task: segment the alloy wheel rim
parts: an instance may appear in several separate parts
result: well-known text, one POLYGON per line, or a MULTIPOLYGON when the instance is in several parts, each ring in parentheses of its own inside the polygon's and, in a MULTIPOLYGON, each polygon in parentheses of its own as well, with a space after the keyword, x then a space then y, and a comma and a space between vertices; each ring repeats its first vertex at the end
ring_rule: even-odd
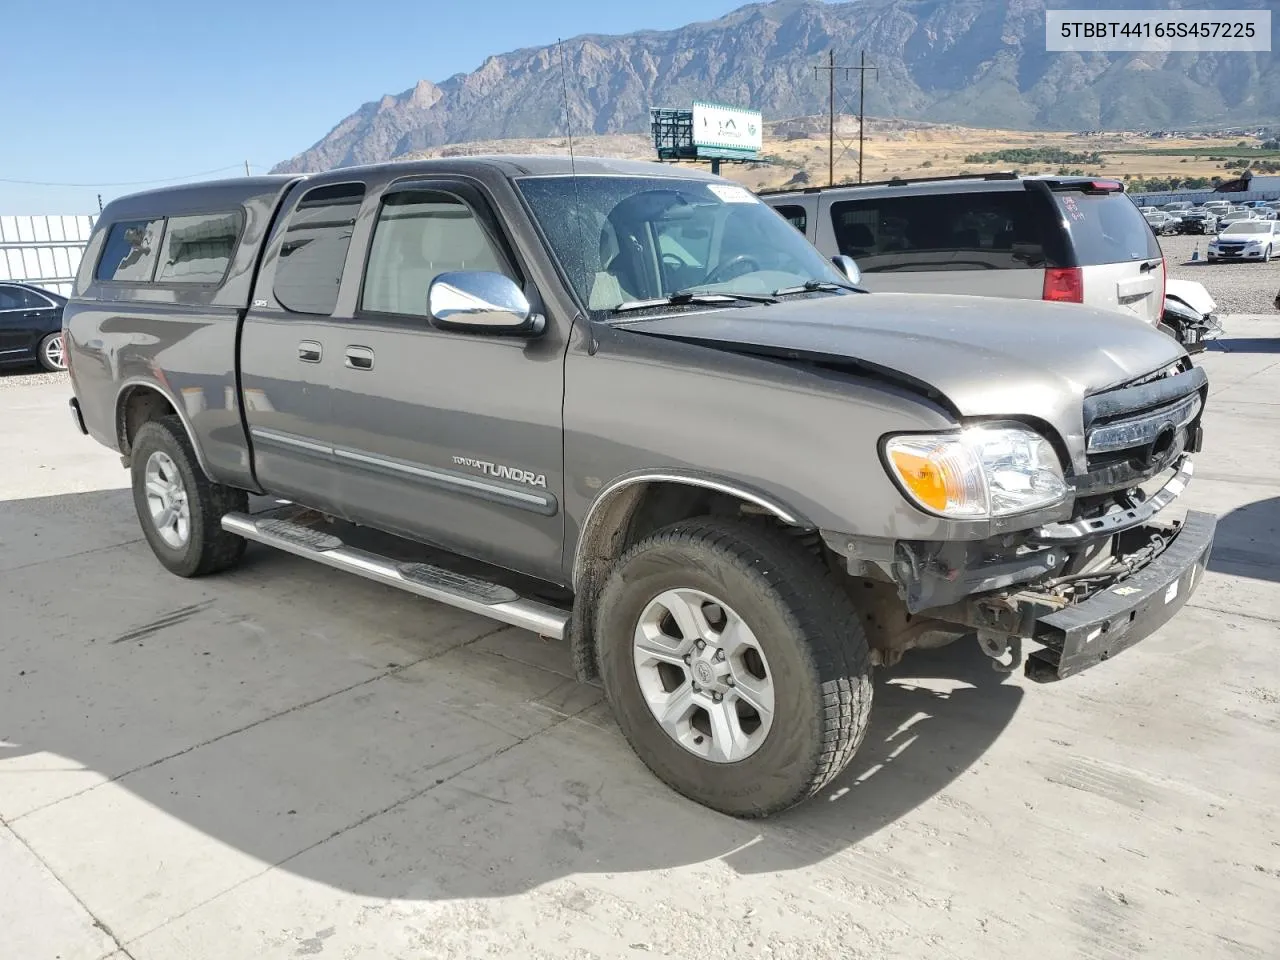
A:
POLYGON ((736 611, 712 595, 689 587, 664 591, 649 602, 639 618, 633 634, 633 656, 637 679, 645 703, 666 734, 688 751, 711 762, 732 763, 746 759, 762 746, 771 728, 775 711, 775 690, 771 671, 756 635, 736 611))
POLYGON ((150 515, 157 533, 168 546, 177 549, 186 544, 190 534, 190 509, 186 490, 180 473, 173 459, 162 451, 155 451, 149 456, 144 472, 144 488, 150 515))
POLYGON ((49 364, 59 369, 65 369, 65 353, 63 341, 63 337, 59 335, 51 338, 45 345, 44 351, 45 357, 49 364))

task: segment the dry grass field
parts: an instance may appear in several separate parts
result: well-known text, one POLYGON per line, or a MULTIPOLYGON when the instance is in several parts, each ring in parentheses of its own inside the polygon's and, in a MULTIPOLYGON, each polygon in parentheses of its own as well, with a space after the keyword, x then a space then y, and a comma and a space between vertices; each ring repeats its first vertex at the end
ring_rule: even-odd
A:
MULTIPOLYGON (((1014 168, 1024 173, 1053 173, 1063 164, 1052 163, 1021 164, 1005 161, 965 163, 969 155, 1013 149, 1055 148, 1074 154, 1101 154, 1101 162, 1071 162, 1067 167, 1110 177, 1235 177, 1239 172, 1224 170, 1222 162, 1202 155, 1170 155, 1177 150, 1239 152, 1240 138, 1157 138, 1119 131, 1096 134, 968 128, 954 125, 868 118, 865 142, 864 179, 881 180, 896 176, 927 176, 1014 168)), ((807 117, 767 122, 763 154, 771 163, 724 165, 723 173, 753 189, 779 187, 799 175, 810 184, 825 184, 829 167, 826 117, 807 117)), ((449 145, 421 152, 416 157, 501 153, 567 153, 565 138, 544 139, 496 140, 449 145)), ((654 153, 648 135, 583 136, 574 140, 576 154, 651 159, 654 153)), ((857 117, 840 116, 837 125, 835 180, 839 182, 857 181, 857 117)))

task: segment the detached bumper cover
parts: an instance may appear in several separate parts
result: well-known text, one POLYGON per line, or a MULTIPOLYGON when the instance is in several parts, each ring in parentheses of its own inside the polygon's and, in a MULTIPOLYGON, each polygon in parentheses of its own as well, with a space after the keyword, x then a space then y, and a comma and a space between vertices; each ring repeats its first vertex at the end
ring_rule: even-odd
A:
POLYGON ((1030 654, 1025 664, 1027 677, 1042 682, 1068 677, 1105 660, 1145 638, 1169 620, 1180 609, 1198 585, 1211 552, 1217 523, 1215 515, 1191 511, 1171 544, 1150 564, 1125 580, 1072 607, 1040 617, 1036 622, 1034 639, 1045 647, 1030 654))

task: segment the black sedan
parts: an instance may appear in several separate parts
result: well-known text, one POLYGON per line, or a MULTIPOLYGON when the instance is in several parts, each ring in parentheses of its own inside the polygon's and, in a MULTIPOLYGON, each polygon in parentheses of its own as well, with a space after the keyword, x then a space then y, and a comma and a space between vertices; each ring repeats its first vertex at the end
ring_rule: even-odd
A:
POLYGON ((58 294, 26 284, 0 280, 0 366, 37 363, 50 371, 66 370, 66 363, 62 330, 63 310, 67 300, 58 294))

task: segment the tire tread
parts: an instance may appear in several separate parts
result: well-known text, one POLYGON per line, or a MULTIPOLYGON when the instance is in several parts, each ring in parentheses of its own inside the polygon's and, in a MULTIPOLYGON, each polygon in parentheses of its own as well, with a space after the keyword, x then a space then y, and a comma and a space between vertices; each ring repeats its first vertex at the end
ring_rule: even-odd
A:
POLYGON ((199 525, 199 558, 189 572, 174 569, 166 562, 168 569, 181 576, 196 577, 222 572, 235 566, 240 560, 247 545, 245 540, 222 529, 221 519, 226 513, 247 510, 247 495, 244 491, 218 484, 208 478, 199 464, 181 419, 176 414, 145 422, 134 437, 133 448, 159 446, 178 461, 179 469, 191 479, 188 494, 193 530, 192 539, 196 539, 196 525, 199 525), (161 435, 154 442, 148 442, 152 433, 161 435))
POLYGON ((745 817, 765 816, 803 801, 821 790, 849 764, 861 744, 867 728, 872 701, 870 653, 862 626, 849 596, 820 557, 811 552, 784 530, 761 523, 712 518, 699 518, 677 522, 655 532, 631 546, 617 562, 620 569, 637 554, 659 545, 709 548, 742 567, 752 569, 780 599, 808 642, 808 651, 816 671, 822 699, 821 730, 810 777, 791 798, 770 806, 736 814, 745 817))

